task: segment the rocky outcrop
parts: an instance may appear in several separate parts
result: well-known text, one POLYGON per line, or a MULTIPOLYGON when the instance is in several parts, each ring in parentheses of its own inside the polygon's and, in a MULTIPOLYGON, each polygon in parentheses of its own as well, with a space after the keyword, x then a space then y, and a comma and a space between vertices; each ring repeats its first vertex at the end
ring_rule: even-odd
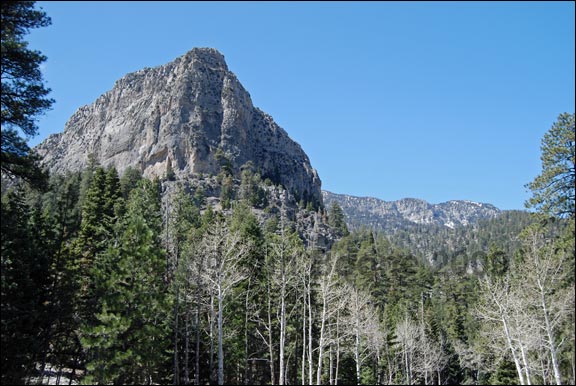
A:
POLYGON ((228 164, 237 176, 242 166, 250 160, 262 176, 282 185, 299 200, 321 202, 321 181, 305 153, 270 116, 253 106, 250 96, 227 66, 223 56, 215 49, 197 48, 165 65, 128 74, 116 82, 115 86, 92 103, 77 110, 66 124, 63 133, 52 135, 36 148, 51 172, 59 172, 81 170, 87 163, 90 153, 104 166, 115 166, 121 174, 128 167, 138 168, 146 178, 164 177, 170 168, 177 179, 183 179, 202 174, 213 175, 218 173, 223 162, 228 164))
POLYGON ((490 204, 456 200, 438 204, 432 204, 420 199, 407 198, 396 201, 385 201, 370 197, 357 197, 323 191, 324 204, 328 209, 334 201, 341 206, 344 212, 348 226, 353 229, 365 226, 388 233, 407 229, 414 225, 438 225, 452 228, 476 223, 480 219, 496 218, 502 211, 490 204))

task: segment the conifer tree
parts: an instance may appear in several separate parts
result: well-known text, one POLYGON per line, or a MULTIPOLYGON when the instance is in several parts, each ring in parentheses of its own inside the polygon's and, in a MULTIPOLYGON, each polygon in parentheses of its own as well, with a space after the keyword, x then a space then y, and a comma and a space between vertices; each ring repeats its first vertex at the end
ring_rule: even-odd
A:
POLYGON ((575 210, 576 154, 575 148, 576 144, 575 114, 562 113, 551 128, 542 138, 542 173, 526 186, 533 191, 533 196, 526 202, 526 206, 535 208, 540 212, 561 217, 575 217, 575 210))
POLYGON ((98 321, 94 326, 86 329, 81 343, 89 353, 88 374, 87 381, 102 383, 133 383, 140 384, 161 383, 166 380, 169 358, 169 313, 170 301, 164 281, 165 269, 165 259, 159 236, 162 228, 159 197, 157 187, 153 182, 142 180, 131 194, 119 236, 119 245, 109 247, 92 269, 93 276, 103 283, 101 302, 102 306, 96 316, 98 321))
POLYGON ((332 227, 338 232, 340 236, 347 236, 349 233, 345 220, 344 212, 338 203, 334 201, 331 206, 328 218, 329 219, 328 224, 332 227))
POLYGON ((41 223, 36 230, 32 224, 32 210, 24 201, 23 193, 9 192, 2 197, 1 280, 1 341, 2 345, 1 356, 2 384, 23 383, 23 379, 34 367, 34 362, 41 359, 46 350, 44 337, 47 324, 46 292, 48 288, 47 274, 50 263, 49 257, 38 249, 37 233, 40 229, 41 223))
POLYGON ((38 186, 43 186, 46 182, 46 176, 40 169, 37 163, 38 157, 32 152, 20 133, 28 137, 36 136, 38 128, 35 121, 38 115, 50 108, 54 101, 47 96, 51 90, 44 86, 40 66, 47 58, 38 51, 29 49, 24 37, 30 29, 48 26, 52 21, 43 11, 34 9, 35 1, 3 1, 0 6, 1 28, 1 85, 2 89, 1 98, 1 169, 7 176, 22 178, 38 186))

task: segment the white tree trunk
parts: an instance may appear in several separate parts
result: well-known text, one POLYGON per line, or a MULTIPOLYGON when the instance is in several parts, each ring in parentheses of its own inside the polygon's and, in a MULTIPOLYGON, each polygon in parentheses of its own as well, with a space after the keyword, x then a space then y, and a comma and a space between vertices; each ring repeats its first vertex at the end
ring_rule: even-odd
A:
POLYGON ((222 327, 223 321, 223 297, 222 290, 221 286, 218 286, 218 322, 217 320, 218 335, 218 385, 224 385, 224 366, 223 359, 224 361, 223 350, 223 331, 222 327))

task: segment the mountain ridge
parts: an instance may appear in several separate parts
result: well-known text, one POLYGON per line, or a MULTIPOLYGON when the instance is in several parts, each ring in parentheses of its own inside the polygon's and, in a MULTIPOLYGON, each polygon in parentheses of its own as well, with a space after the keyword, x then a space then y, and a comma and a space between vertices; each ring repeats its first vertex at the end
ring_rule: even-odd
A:
POLYGON ((493 218, 499 215, 503 211, 488 203, 480 203, 468 200, 451 200, 437 204, 431 204, 424 200, 416 198, 405 198, 393 201, 387 201, 373 197, 361 197, 344 194, 338 194, 324 190, 322 191, 324 203, 328 207, 334 202, 338 203, 344 212, 348 226, 354 230, 364 225, 378 230, 393 231, 397 229, 404 229, 409 226, 418 225, 441 225, 451 228, 473 224, 480 219, 493 218))
POLYGON ((420 199, 407 198, 395 201, 386 201, 372 197, 359 197, 322 191, 326 208, 331 208, 332 203, 338 203, 342 209, 347 227, 352 230, 366 228, 385 235, 395 247, 408 251, 433 266, 440 267, 461 259, 466 259, 470 262, 475 262, 487 253, 491 246, 496 246, 512 257, 520 245, 519 236, 522 230, 534 222, 533 216, 528 211, 508 210, 500 210, 491 204, 474 202, 469 200, 452 200, 437 204, 432 204, 420 199), (405 212, 399 211, 398 206, 405 212))

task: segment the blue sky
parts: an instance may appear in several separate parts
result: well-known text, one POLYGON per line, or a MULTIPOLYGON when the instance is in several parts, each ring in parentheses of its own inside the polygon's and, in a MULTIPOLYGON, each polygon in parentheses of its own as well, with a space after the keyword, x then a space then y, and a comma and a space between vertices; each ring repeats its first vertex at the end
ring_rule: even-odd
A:
POLYGON ((268 113, 303 147, 323 181, 323 188, 334 192, 392 200, 414 197, 437 203, 457 198, 491 203, 502 209, 521 209, 529 194, 524 186, 540 172, 540 140, 561 112, 574 112, 575 99, 574 2, 146 2, 36 2, 52 19, 52 26, 33 30, 27 37, 31 48, 39 50, 49 58, 43 66, 44 78, 56 103, 39 121, 40 133, 28 143, 35 145, 52 133, 63 131, 64 124, 77 108, 93 101, 126 73, 167 63, 195 47, 214 47, 223 53, 229 66, 249 92, 255 105, 268 113))

